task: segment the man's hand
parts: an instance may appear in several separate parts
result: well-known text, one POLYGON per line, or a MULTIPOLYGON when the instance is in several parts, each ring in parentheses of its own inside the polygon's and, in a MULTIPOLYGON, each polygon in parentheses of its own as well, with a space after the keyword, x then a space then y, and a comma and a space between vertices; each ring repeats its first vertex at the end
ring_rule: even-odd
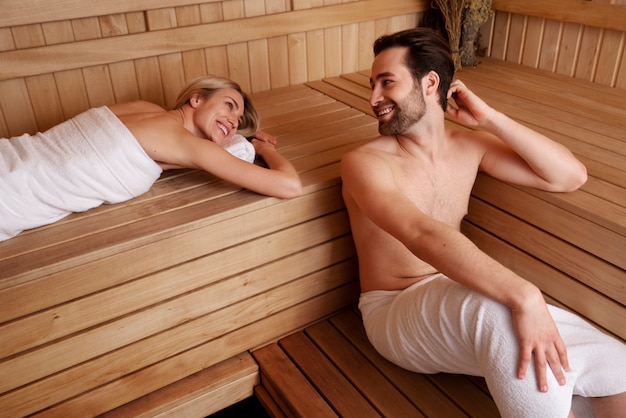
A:
POLYGON ((542 392, 548 392, 547 375, 548 364, 561 387, 566 383, 564 372, 569 370, 569 366, 566 348, 564 343, 541 295, 537 296, 532 298, 524 306, 518 309, 512 309, 513 326, 520 346, 520 354, 517 372, 520 379, 524 378, 533 356, 538 388, 542 392))
POLYGON ((453 98, 455 106, 448 102, 446 112, 455 120, 467 126, 480 126, 489 116, 493 109, 466 87, 464 83, 459 80, 456 80, 451 83, 447 96, 448 99, 453 98))

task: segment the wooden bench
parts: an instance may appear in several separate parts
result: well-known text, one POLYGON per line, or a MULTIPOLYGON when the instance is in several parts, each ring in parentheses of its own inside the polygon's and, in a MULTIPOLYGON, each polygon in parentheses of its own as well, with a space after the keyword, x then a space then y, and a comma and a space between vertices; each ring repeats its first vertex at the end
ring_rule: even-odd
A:
MULTIPOLYGON (((566 145, 588 166, 589 180, 581 190, 567 194, 552 194, 506 184, 480 174, 473 191, 469 212, 462 229, 486 252, 539 286, 544 292, 548 301, 577 312, 622 341, 626 339, 626 170, 626 145, 623 135, 626 124, 626 113, 622 103, 625 92, 486 58, 479 67, 463 69, 458 75, 474 91, 498 109, 566 145)), ((253 352, 261 370, 261 384, 256 390, 257 396, 275 416, 499 416, 483 380, 466 376, 441 374, 428 376, 406 372, 388 362, 375 352, 367 341, 358 313, 348 310, 253 352)), ((372 115, 366 100, 369 96, 368 71, 306 84, 353 107, 372 115)))
POLYGON ((182 85, 199 75, 214 74, 229 77, 253 94, 264 128, 280 138, 280 151, 296 165, 304 184, 304 196, 288 201, 264 197, 226 184, 205 173, 185 169, 165 173, 148 193, 123 204, 104 206, 25 233, 0 245, 0 415, 70 416, 184 414, 204 416, 251 394, 258 379, 258 367, 248 352, 354 304, 358 294, 356 259, 340 190, 338 163, 342 153, 375 135, 375 124, 368 116, 302 84, 307 81, 368 67, 372 41, 383 33, 415 26, 428 2, 409 0, 330 1, 240 0, 114 0, 103 3, 29 0, 7 3, 0 15, 0 137, 5 138, 44 130, 91 107, 140 99, 171 107, 182 85))
MULTIPOLYGON (((290 200, 270 198, 231 186, 206 173, 190 170, 167 172, 149 192, 131 201, 70 216, 57 223, 23 233, 0 244, 0 359, 0 408, 11 417, 35 413, 64 415, 83 410, 85 415, 99 415, 194 374, 191 381, 216 376, 219 390, 225 387, 224 376, 202 370, 232 357, 236 359, 220 367, 232 379, 233 397, 196 397, 201 404, 217 410, 251 394, 259 372, 247 360, 235 357, 354 304, 358 295, 357 266, 346 213, 341 196, 337 162, 345 151, 376 135, 375 120, 302 84, 254 95, 265 129, 279 137, 281 152, 294 163, 304 182, 304 196, 290 200)), ((185 379, 178 387, 192 384, 185 379)))

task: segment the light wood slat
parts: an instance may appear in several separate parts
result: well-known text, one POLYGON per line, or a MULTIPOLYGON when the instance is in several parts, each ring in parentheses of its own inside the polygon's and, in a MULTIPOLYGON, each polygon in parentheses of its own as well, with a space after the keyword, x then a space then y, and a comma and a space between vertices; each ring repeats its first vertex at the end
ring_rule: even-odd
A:
POLYGON ((496 10, 526 15, 542 17, 550 19, 618 30, 626 30, 626 8, 593 1, 577 0, 566 0, 545 2, 541 0, 528 0, 522 3, 514 0, 493 0, 492 4, 492 8, 496 10))
POLYGON ((307 64, 308 80, 321 80, 325 75, 325 71, 324 44, 325 38, 323 29, 319 29, 306 32, 307 64))
MULTIPOLYGON (((74 358, 60 346, 70 349, 72 340, 81 339, 79 336, 51 347, 44 348, 19 357, 15 363, 0 365, 7 372, 21 362, 26 366, 20 368, 19 381, 23 381, 40 374, 42 379, 0 396, 0 405, 12 406, 7 412, 11 416, 22 416, 42 407, 88 391, 94 393, 70 400, 62 408, 74 408, 83 403, 89 403, 92 396, 104 398, 100 406, 110 409, 160 388, 163 382, 173 382, 252 347, 261 345, 304 324, 310 323, 354 303, 358 292, 358 282, 342 268, 308 275, 250 298, 233 303, 213 312, 164 331, 126 345, 114 340, 125 337, 115 331, 103 345, 120 345, 115 351, 91 345, 75 345, 74 358), (95 351, 105 351, 100 356, 81 362, 77 357, 84 358, 95 351), (55 362, 33 362, 25 358, 56 358, 55 362), (117 393, 121 399, 111 400, 111 393, 117 393), (64 368, 69 363, 81 363, 69 368, 64 368), (104 369, 110 370, 104 377, 100 371, 104 369), (147 377, 153 373, 160 377, 156 379, 147 377), (50 374, 51 369, 59 369, 58 373, 50 374), (226 338, 231 343, 221 345, 226 338), (138 384, 131 390, 133 380, 138 384)), ((222 292, 205 295, 204 302, 226 297, 241 290, 241 286, 234 285, 222 292)), ((17 387, 19 382, 2 382, 3 386, 10 384, 17 387)), ((141 325, 136 322, 132 326, 136 332, 141 325)), ((202 309, 200 304, 193 309, 202 309)))
POLYGON ((269 365, 264 370, 262 376, 262 381, 268 380, 266 385, 276 388, 287 387, 292 389, 286 392, 282 392, 284 402, 289 409, 289 413, 295 416, 328 417, 338 416, 322 397, 318 393, 308 380, 304 377, 281 349, 274 343, 254 352, 254 356, 259 363, 269 365))
POLYGON ((10 132, 28 132, 32 126, 36 126, 36 120, 30 97, 24 79, 15 79, 13 80, 0 81, 0 106, 2 109, 4 120, 6 124, 7 132, 3 133, 3 137, 11 137, 10 132))
POLYGON ((64 121, 60 100, 56 88, 56 83, 53 74, 46 74, 38 76, 25 78, 27 89, 30 91, 36 91, 38 94, 31 96, 31 102, 37 121, 37 126, 47 127, 55 125, 64 121))
MULTIPOLYGON (((288 123, 293 124, 310 118, 323 116, 327 118, 333 118, 328 121, 331 121, 338 116, 336 112, 346 109, 345 105, 337 102, 326 96, 319 96, 305 99, 307 107, 302 107, 299 102, 290 102, 283 106, 276 106, 272 109, 264 112, 262 122, 264 129, 270 132, 272 127, 288 123)), ((293 144, 290 141, 286 146, 293 144)))
MULTIPOLYGON (((165 252, 154 252, 151 247, 145 251, 133 251, 83 267, 63 271, 17 287, 10 287, 2 291, 1 298, 6 309, 1 310, 3 322, 32 312, 36 312, 113 286, 122 284, 140 276, 157 274, 155 281, 160 277, 159 271, 172 265, 176 265, 186 260, 180 257, 165 257, 165 252), (144 263, 139 257, 151 254, 163 254, 157 260, 147 256, 144 263), (110 274, 99 280, 96 272, 106 269, 110 274), (32 295, 41 295, 46 292, 46 298, 36 298, 32 295), (91 277, 91 280, 84 280, 84 277, 91 277), (126 268, 116 267, 126 265, 126 268)), ((346 231, 347 221, 345 211, 310 223, 306 223, 284 232, 279 232, 258 240, 265 246, 276 251, 282 251, 274 244, 266 243, 267 238, 284 238, 285 235, 294 234, 292 245, 294 249, 301 249, 342 235, 346 231), (317 226, 321 231, 310 231, 306 228, 317 226), (311 236, 300 236, 300 231, 311 236)), ((246 255, 253 244, 245 244, 238 249, 246 255)), ((206 260, 198 260, 194 264, 209 268, 203 264, 206 260)), ((227 275, 229 270, 228 263, 223 263, 227 275)), ((221 250, 218 248, 213 250, 209 249, 205 254, 221 250)), ((300 268, 305 268, 308 263, 302 262, 300 268)), ((236 271, 237 266, 230 266, 231 271, 236 271)), ((250 263, 254 263, 255 257, 251 255, 250 263)), ((198 257, 205 255, 198 252, 198 257)), ((266 252, 260 251, 261 256, 266 252)), ((183 271, 188 268, 183 266, 183 271)))
POLYGON ((337 132, 342 129, 353 129, 357 128, 360 121, 366 119, 366 116, 354 109, 343 109, 330 116, 323 115, 314 117, 295 123, 290 122, 268 129, 272 134, 280 139, 282 136, 289 135, 293 137, 297 137, 307 131, 314 131, 317 126, 317 135, 321 137, 328 133, 337 132), (320 126, 324 126, 324 129, 319 129, 320 126))
POLYGON ((231 45, 258 39, 279 37, 290 34, 327 28, 425 10, 428 5, 427 1, 399 0, 390 3, 385 0, 369 0, 366 8, 359 2, 346 3, 319 8, 269 15, 251 17, 188 27, 182 27, 152 32, 131 34, 121 37, 113 37, 13 51, 8 51, 0 53, 3 64, 0 68, 0 80, 97 65, 225 45, 231 45), (42 56, 47 58, 42 62, 42 56))
MULTIPOLYGON (((167 300, 215 283, 230 276, 239 274, 238 282, 247 278, 252 274, 243 272, 256 268, 260 274, 268 269, 262 265, 271 259, 286 258, 280 274, 273 281, 287 274, 301 275, 311 273, 321 266, 337 263, 355 255, 349 238, 337 238, 348 232, 345 213, 340 212, 229 249, 223 250, 175 268, 162 271, 117 287, 101 290, 80 300, 71 300, 79 292, 63 293, 64 300, 47 297, 41 285, 9 290, 2 292, 2 299, 6 301, 7 314, 15 318, 22 312, 33 312, 38 307, 55 307, 0 326, 1 341, 0 358, 5 357, 106 322, 126 314, 167 300), (173 275, 181 278, 172 283, 173 275), (31 302, 32 299, 44 299, 40 302, 31 302), (53 306, 58 303, 67 303, 63 306, 53 306)), ((255 286, 249 286, 237 296, 242 297, 255 290, 255 286)))
POLYGON ((87 4, 80 0, 56 0, 52 2, 44 0, 27 0, 18 2, 10 1, 3 3, 3 12, 0 18, 0 27, 13 26, 61 20, 82 18, 87 17, 130 12, 193 4, 217 2, 222 0, 138 0, 131 2, 123 0, 111 0, 87 4))
POLYGON ((351 384, 342 373, 338 370, 333 365, 301 331, 279 340, 279 345, 288 355, 290 359, 314 386, 316 390, 324 395, 324 399, 330 404, 339 416, 360 418, 369 417, 379 417, 380 415, 360 394, 351 384))
POLYGON ((324 81, 314 81, 306 83, 306 84, 311 87, 344 103, 349 106, 361 111, 362 112, 374 116, 370 106, 360 98, 354 96, 354 95, 336 87, 324 81))
POLYGON ((464 231, 477 246, 501 263, 536 285, 548 295, 582 316, 606 329, 623 340, 626 340, 626 325, 623 320, 624 314, 624 305, 620 304, 551 267, 520 251, 516 251, 514 247, 470 225, 464 225, 464 231))
POLYGON ((565 194, 546 194, 534 189, 527 189, 528 193, 585 218, 605 227, 621 235, 626 236, 626 207, 611 202, 604 199, 612 199, 609 196, 598 198, 598 189, 595 196, 583 190, 565 194))
POLYGON ((478 199, 472 198, 466 220, 479 227, 508 242, 540 260, 573 277, 577 280, 625 305, 626 305, 626 290, 623 285, 624 271, 613 265, 554 236, 524 221, 478 199))
POLYGON ((349 379, 352 383, 383 416, 404 416, 419 417, 424 416, 405 397, 401 395, 391 383, 357 350, 327 322, 321 322, 306 328, 306 333, 320 348, 325 354, 349 379))
MULTIPOLYGON (((289 333, 303 324, 314 322, 346 307, 346 301, 353 299, 359 283, 347 285, 303 302, 280 312, 267 312, 257 306, 251 306, 246 302, 238 309, 227 310, 210 322, 221 321, 225 324, 231 323, 239 318, 254 314, 258 316, 258 321, 227 333, 217 333, 217 338, 149 367, 144 368, 122 379, 116 380, 46 410, 35 416, 70 416, 75 411, 83 411, 87 414, 93 416, 106 412, 113 406, 118 406, 158 389, 163 381, 176 381, 237 354, 250 347, 265 345, 277 335, 289 333)), ((127 351, 124 356, 133 357, 133 351, 127 351)), ((178 333, 169 337, 174 340, 178 339, 178 333)), ((203 328, 194 328, 193 333, 198 334, 197 330, 203 328)))
POLYGON ((308 135, 304 136, 306 138, 303 144, 296 147, 287 148, 282 154, 291 161, 303 171, 307 171, 317 165, 315 161, 319 158, 325 165, 331 162, 339 162, 347 150, 353 148, 358 145, 373 139, 378 135, 377 128, 377 122, 373 119, 369 121, 362 121, 352 130, 339 131, 335 134, 330 134, 321 138, 308 139, 308 135), (321 149, 327 150, 322 152, 318 152, 321 149), (316 153, 315 158, 310 158, 316 153), (331 156, 335 154, 334 158, 331 156))
POLYGON ((223 361, 217 364, 118 408, 102 415, 102 418, 124 418, 128 417, 145 418, 168 416, 207 416, 252 395, 254 386, 260 382, 258 366, 250 354, 246 352, 223 361))
POLYGON ((612 230, 589 221, 577 215, 546 202, 516 187, 511 187, 487 176, 482 176, 476 183, 472 194, 547 231, 601 258, 622 268, 626 268, 626 261, 623 256, 623 249, 624 235, 617 231, 612 230))
MULTIPOLYGON (((367 338, 361 319, 353 311, 345 311, 331 317, 330 321, 341 333, 387 377, 402 393, 428 417, 464 417, 468 416, 453 401, 432 385, 424 375, 408 371, 397 366, 384 359, 373 347, 367 338)), ((495 406, 486 402, 481 402, 481 417, 498 416, 493 414, 495 406)))
POLYGON ((164 215, 168 220, 157 217, 126 226, 122 235, 115 230, 82 237, 80 246, 59 245, 40 249, 35 256, 19 256, 0 263, 5 278, 0 283, 5 288, 43 276, 57 274, 66 269, 91 270, 94 277, 99 277, 93 272, 111 265, 132 268, 142 264, 149 272, 161 263, 161 268, 176 264, 174 258, 184 261, 239 242, 241 235, 249 239, 256 235, 260 236, 340 208, 343 204, 336 188, 304 195, 300 198, 281 203, 280 217, 272 216, 276 211, 271 207, 280 200, 264 198, 248 193, 238 194, 235 199, 222 199, 218 202, 198 205, 183 209, 176 214, 164 215), (242 217, 243 221, 234 227, 227 218, 255 211, 255 217, 242 217), (197 219, 194 223, 181 229, 185 222, 185 213, 197 219), (167 248, 177 248, 178 252, 170 253, 167 248), (256 217, 265 213, 268 220, 256 217), (149 254, 162 254, 156 259, 149 254), (232 210, 227 213, 221 205, 232 210), (27 265, 19 260, 29 260, 27 265), (89 262, 84 268, 78 267, 89 262), (247 197, 241 200, 238 195, 247 197), (165 233, 171 227, 171 233, 165 233))
MULTIPOLYGON (((623 135, 618 134, 618 128, 626 128, 626 111, 617 95, 610 94, 606 96, 606 100, 596 99, 584 90, 582 86, 576 87, 576 83, 568 83, 565 79, 558 83, 554 80, 540 82, 527 80, 525 76, 514 77, 502 70, 489 70, 498 67, 486 65, 482 68, 478 67, 474 70, 470 69, 457 73, 457 77, 461 79, 471 79, 473 82, 516 98, 522 98, 537 104, 541 108, 551 109, 549 113, 553 119, 570 121, 575 125, 580 125, 582 120, 593 121, 597 122, 592 130, 623 141, 623 135), (567 118, 569 114, 578 116, 576 118, 567 118), (488 79, 484 77, 491 75, 488 79), (567 88, 567 92, 562 91, 567 88)), ((534 113, 543 113, 539 108, 534 113)))

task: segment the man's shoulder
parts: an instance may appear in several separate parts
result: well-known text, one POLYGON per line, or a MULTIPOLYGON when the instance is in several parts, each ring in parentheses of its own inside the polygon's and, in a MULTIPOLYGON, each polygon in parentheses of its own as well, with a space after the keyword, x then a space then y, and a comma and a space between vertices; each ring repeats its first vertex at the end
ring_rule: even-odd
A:
POLYGON ((344 154, 341 161, 340 167, 341 177, 345 180, 348 178, 353 180, 348 182, 356 187, 361 187, 375 179, 380 180, 380 175, 390 172, 391 167, 393 164, 389 158, 390 152, 384 144, 384 136, 360 146, 344 154), (373 176, 374 172, 377 175, 373 176))
POLYGON ((389 137, 379 136, 372 140, 364 144, 363 144, 348 152, 344 155, 349 155, 354 158, 367 158, 367 156, 374 156, 378 155, 381 156, 391 151, 390 148, 394 147, 389 137))

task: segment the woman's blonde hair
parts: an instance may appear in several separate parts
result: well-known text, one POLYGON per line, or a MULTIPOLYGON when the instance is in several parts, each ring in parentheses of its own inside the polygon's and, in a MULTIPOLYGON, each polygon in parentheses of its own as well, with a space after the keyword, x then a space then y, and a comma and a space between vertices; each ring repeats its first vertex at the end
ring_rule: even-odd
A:
POLYGON ((258 130, 260 119, 258 114, 248 95, 244 92, 238 84, 229 79, 222 77, 212 75, 197 78, 189 82, 181 91, 176 101, 174 109, 178 109, 188 103, 192 96, 198 94, 204 97, 209 97, 218 90, 226 88, 230 88, 235 90, 240 93, 243 98, 244 104, 244 112, 238 128, 238 133, 244 136, 251 136, 258 130))

